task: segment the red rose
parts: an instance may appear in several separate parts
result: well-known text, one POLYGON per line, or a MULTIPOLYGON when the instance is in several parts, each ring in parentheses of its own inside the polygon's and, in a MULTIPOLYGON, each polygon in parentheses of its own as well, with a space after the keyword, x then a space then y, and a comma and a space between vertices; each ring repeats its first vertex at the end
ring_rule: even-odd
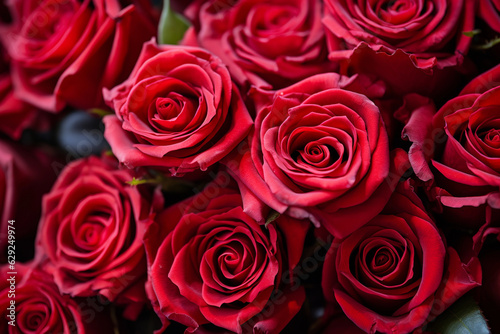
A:
POLYGON ((497 32, 500 32, 500 0, 479 0, 479 9, 478 13, 481 18, 488 24, 488 26, 497 32))
POLYGON ((497 79, 500 66, 483 74, 470 83, 459 96, 447 102, 434 117, 433 124, 436 142, 445 148, 435 154, 432 164, 434 171, 435 181, 432 196, 436 198, 446 220, 452 223, 477 229, 485 223, 489 224, 500 220, 500 118, 496 112, 500 106, 500 90, 497 79), (498 87, 490 88, 493 84, 498 87))
POLYGON ((468 264, 463 264, 454 248, 446 248, 441 235, 407 181, 401 184, 382 213, 344 239, 336 240, 328 252, 324 265, 322 285, 327 302, 338 303, 347 317, 363 330, 370 333, 409 333, 435 317, 465 293, 481 283, 481 271, 478 259, 474 257, 468 264))
POLYGON ((2 45, 0 45, 0 132, 4 133, 11 138, 17 140, 21 137, 23 130, 30 128, 36 128, 42 130, 46 130, 49 124, 46 115, 33 106, 19 99, 15 93, 12 85, 12 81, 9 70, 8 58, 3 49, 2 45))
POLYGON ((168 170, 174 175, 199 170, 205 170, 228 154, 246 135, 252 123, 251 119, 235 87, 232 83, 227 69, 218 58, 202 49, 178 46, 159 46, 153 41, 145 44, 136 66, 128 80, 109 91, 104 91, 107 103, 114 108, 116 115, 104 117, 105 129, 105 136, 119 161, 129 167, 144 166, 153 166, 168 170))
POLYGON ((341 1, 325 0, 324 24, 326 28, 331 60, 342 62, 356 73, 370 73, 378 75, 386 81, 396 94, 401 94, 415 92, 423 94, 437 94, 436 90, 441 92, 453 84, 450 71, 441 70, 454 67, 461 64, 471 42, 471 37, 463 34, 464 31, 473 31, 475 7, 473 0, 446 1, 442 0, 416 1, 393 1, 385 0, 365 2, 361 1, 341 1), (441 84, 444 79, 446 84, 441 84))
POLYGON ((148 230, 144 240, 148 256, 149 274, 147 289, 154 307, 160 318, 174 320, 188 326, 189 330, 202 329, 202 325, 210 323, 222 328, 239 333, 248 333, 252 332, 279 333, 300 309, 305 297, 303 288, 282 283, 282 275, 294 268, 300 258, 308 224, 285 217, 280 218, 264 227, 264 221, 257 222, 243 212, 240 193, 230 186, 231 180, 227 174, 220 174, 201 193, 166 210, 148 230))
POLYGON ((67 293, 73 296, 84 296, 101 295, 112 301, 118 300, 139 301, 141 289, 128 289, 137 284, 144 284, 146 269, 146 260, 142 242, 142 238, 147 226, 154 217, 154 212, 163 206, 163 198, 158 191, 154 192, 127 184, 134 176, 140 177, 128 170, 117 170, 115 161, 90 157, 72 162, 63 170, 50 193, 45 196, 43 202, 43 213, 40 223, 37 239, 37 259, 46 270, 54 275, 54 280, 62 293, 67 293))
POLYGON ((12 73, 14 85, 20 98, 40 108, 54 112, 62 110, 66 105, 84 109, 103 106, 102 87, 111 87, 124 80, 132 69, 139 54, 142 43, 155 35, 155 25, 137 6, 131 5, 123 8, 118 0, 86 0, 81 2, 74 0, 16 0, 11 2, 11 10, 14 20, 10 27, 3 30, 4 42, 12 59, 12 73))
POLYGON ((213 0, 209 1, 197 1, 187 9, 186 13, 194 22, 193 28, 186 33, 185 44, 202 46, 220 57, 228 67, 234 80, 240 85, 247 84, 268 88, 281 88, 315 74, 326 72, 334 69, 335 64, 328 62, 325 38, 321 20, 322 3, 317 0, 268 1, 256 0, 230 1, 213 0))
MULTIPOLYGON (((358 88, 357 79, 347 79, 334 74, 324 74, 312 77, 277 92, 258 109, 254 132, 249 139, 250 149, 235 158, 230 157, 224 161, 243 188, 245 210, 259 220, 258 212, 254 212, 251 204, 257 197, 275 210, 299 219, 307 218, 317 225, 322 224, 335 236, 345 236, 379 213, 390 196, 391 182, 399 179, 393 172, 389 181, 390 158, 388 138, 379 109, 367 96, 340 88, 358 88)), ((383 89, 375 84, 366 88, 367 93, 374 95, 383 93, 383 89)))
POLYGON ((41 211, 41 201, 43 194, 49 191, 56 176, 51 165, 52 161, 51 157, 40 150, 23 147, 17 144, 0 141, 0 240, 1 262, 5 262, 8 237, 8 220, 15 220, 14 226, 17 246, 16 256, 17 260, 30 260, 33 256, 34 248, 33 244, 41 211))
POLYGON ((100 315, 95 312, 91 314, 84 314, 78 302, 66 295, 60 294, 50 275, 42 271, 20 263, 15 263, 15 274, 10 274, 11 270, 6 266, 0 267, 0 303, 2 320, 1 333, 44 333, 61 334, 74 333, 78 334, 91 333, 109 333, 113 331, 113 325, 105 318, 104 314, 100 315), (12 301, 16 302, 13 307, 12 301))

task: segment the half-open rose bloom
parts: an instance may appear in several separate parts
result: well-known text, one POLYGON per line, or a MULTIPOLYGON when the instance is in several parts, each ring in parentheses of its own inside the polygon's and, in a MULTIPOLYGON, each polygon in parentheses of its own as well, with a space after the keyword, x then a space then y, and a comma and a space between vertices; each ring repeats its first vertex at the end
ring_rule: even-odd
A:
POLYGON ((163 198, 160 192, 126 184, 134 178, 141 177, 129 170, 119 170, 115 159, 89 157, 71 163, 63 170, 51 191, 43 200, 43 212, 37 236, 37 261, 48 272, 52 273, 60 291, 75 296, 86 296, 101 295, 112 301, 128 303, 132 302, 131 307, 139 306, 144 297, 144 289, 140 287, 144 282, 146 274, 146 261, 142 238, 147 227, 163 204, 163 198), (136 285, 140 286, 136 289, 132 289, 136 285))
POLYGON ((454 83, 449 78, 450 73, 440 71, 461 65, 469 48, 471 37, 462 33, 474 30, 475 0, 462 0, 452 1, 436 0, 422 1, 408 0, 394 1, 386 0, 366 1, 326 0, 323 22, 326 28, 331 60, 341 62, 343 67, 349 67, 354 73, 370 73, 378 75, 385 80, 396 94, 415 92, 423 94, 436 94, 436 90, 442 91, 454 83))
MULTIPOLYGON (((332 73, 314 76, 277 92, 268 99, 255 100, 259 106, 254 130, 249 139, 249 150, 242 148, 233 156, 228 157, 224 162, 241 185, 246 211, 257 219, 261 218, 258 212, 254 211, 255 201, 262 201, 275 210, 299 219, 307 218, 317 225, 322 223, 334 236, 345 236, 359 227, 381 211, 391 194, 391 182, 399 179, 396 172, 389 174, 391 162, 387 132, 378 107, 365 95, 348 90, 360 88, 359 78, 347 78, 332 73)), ((365 93, 375 96, 385 91, 377 83, 365 86, 365 93)))
POLYGON ((8 274, 13 271, 6 265, 0 267, 0 302, 2 322, 0 329, 2 333, 16 334, 27 333, 49 333, 60 334, 73 333, 77 334, 110 333, 114 330, 111 321, 105 318, 108 313, 104 312, 97 313, 91 308, 93 312, 89 314, 89 310, 82 310, 79 302, 66 295, 61 295, 51 276, 45 272, 28 265, 17 262, 15 266, 16 275, 8 274), (12 308, 11 301, 16 302, 12 308), (9 325, 10 320, 15 325, 9 325))
POLYGON ((166 318, 177 321, 189 327, 188 331, 201 330, 204 324, 211 324, 238 333, 279 333, 300 309, 305 297, 303 287, 291 284, 291 272, 300 259, 308 224, 283 216, 265 226, 265 221, 256 221, 243 212, 241 195, 226 172, 218 175, 201 193, 169 208, 161 214, 147 232, 144 241, 148 257, 149 275, 147 290, 157 313, 166 326, 166 318))
POLYGON ((205 170, 225 156, 244 139, 252 123, 251 119, 230 76, 226 67, 219 58, 200 48, 166 45, 157 45, 154 40, 145 44, 137 64, 129 78, 120 85, 105 93, 106 102, 114 108, 116 115, 104 117, 105 136, 119 161, 129 167, 146 166, 158 167, 175 175, 198 170, 205 170))
POLYGON ((18 261, 32 259, 34 250, 34 241, 41 212, 41 202, 43 194, 49 191, 56 177, 51 165, 53 161, 52 157, 41 150, 22 146, 18 144, 0 140, 0 254, 0 261, 5 262, 8 237, 8 220, 15 220, 16 256, 18 261))
POLYGON ((465 264, 454 249, 445 245, 443 237, 425 210, 420 200, 413 191, 408 180, 400 184, 382 213, 347 237, 335 240, 327 254, 323 270, 322 286, 326 299, 334 305, 338 304, 349 319, 367 333, 408 333, 430 321, 469 290, 481 284, 481 270, 478 258, 473 257, 465 264))
MULTIPOLYGON (((452 224, 472 228, 476 230, 486 223, 489 224, 500 220, 500 119, 498 111, 500 107, 500 67, 497 67, 479 76, 466 86, 459 96, 450 100, 434 115, 433 119, 426 120, 422 118, 411 126, 413 132, 429 133, 427 141, 431 140, 436 146, 436 151, 431 162, 432 172, 430 179, 434 179, 430 194, 431 198, 436 200, 439 209, 443 214, 442 218, 452 224), (425 129, 425 124, 433 121, 429 131, 425 129)), ((430 147, 423 145, 421 150, 425 154, 435 151, 430 147)))
POLYGON ((82 1, 72 0, 15 0, 9 2, 13 21, 11 25, 1 29, 3 41, 12 59, 12 71, 13 83, 20 98, 40 108, 54 112, 60 111, 67 105, 84 109, 104 106, 101 88, 114 86, 125 79, 133 68, 144 42, 155 35, 155 24, 140 6, 127 4, 118 0, 86 0, 82 1))
POLYGON ((186 34, 184 44, 202 46, 220 57, 228 66, 234 80, 241 85, 250 84, 261 87, 278 89, 294 83, 312 75, 333 70, 336 65, 328 61, 325 36, 321 21, 322 3, 318 0, 288 0, 268 1, 258 0, 224 1, 219 0, 203 1, 196 1, 187 9, 186 14, 193 22, 193 26, 186 34))

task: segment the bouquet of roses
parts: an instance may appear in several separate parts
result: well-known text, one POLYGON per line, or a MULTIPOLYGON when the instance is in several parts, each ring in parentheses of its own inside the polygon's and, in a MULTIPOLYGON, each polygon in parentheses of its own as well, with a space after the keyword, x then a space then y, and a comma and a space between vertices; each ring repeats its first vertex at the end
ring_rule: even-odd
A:
POLYGON ((372 0, 201 0, 158 3, 150 0, 8 0, 0 2, 0 308, 2 333, 461 333, 489 333, 500 330, 500 77, 500 2, 496 0, 372 0))

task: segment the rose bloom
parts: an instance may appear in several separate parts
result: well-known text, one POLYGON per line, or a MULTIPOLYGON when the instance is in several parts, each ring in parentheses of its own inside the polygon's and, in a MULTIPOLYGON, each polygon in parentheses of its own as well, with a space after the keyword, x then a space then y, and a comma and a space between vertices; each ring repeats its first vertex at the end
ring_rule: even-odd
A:
POLYGON ((120 85, 105 93, 106 102, 114 108, 116 115, 104 117, 105 137, 119 161, 129 167, 146 166, 157 167, 173 175, 179 175, 198 170, 205 170, 228 154, 247 134, 252 122, 237 90, 231 80, 228 70, 219 58, 200 48, 177 46, 157 45, 153 40, 145 44, 136 66, 128 79, 120 85))
POLYGON ((155 310, 164 323, 164 328, 168 323, 167 318, 181 323, 189 327, 188 331, 203 330, 203 325, 210 324, 238 333, 279 333, 300 309, 305 297, 303 287, 290 284, 293 270, 301 256, 306 232, 309 224, 283 216, 265 226, 263 221, 256 221, 243 212, 240 194, 226 172, 219 175, 199 194, 165 210, 148 230, 144 240, 148 258, 149 274, 147 290, 155 310))
POLYGON ((54 112, 60 111, 67 105, 78 108, 86 109, 96 107, 103 107, 102 87, 111 87, 124 80, 133 68, 144 42, 155 35, 155 23, 139 6, 121 4, 118 0, 87 0, 83 1, 71 0, 15 0, 9 2, 13 21, 11 25, 2 28, 3 41, 12 59, 12 74, 13 82, 19 97, 25 101, 40 108, 54 112))
POLYGON ((8 220, 15 220, 14 224, 17 249, 16 250, 16 257, 18 261, 32 259, 34 250, 34 241, 41 212, 41 203, 43 194, 49 191, 56 177, 51 164, 53 160, 51 156, 38 149, 24 147, 14 143, 0 140, 0 215, 1 219, 0 226, 0 238, 1 262, 5 262, 8 237, 8 220))
POLYGON ((343 1, 326 0, 323 21, 326 29, 331 60, 340 62, 356 73, 370 73, 379 76, 385 80, 396 94, 415 92, 423 94, 436 94, 453 85, 452 72, 444 69, 450 69, 461 64, 468 50, 472 38, 463 34, 464 31, 472 31, 474 27, 475 5, 473 0, 444 1, 440 0, 418 1, 395 1, 383 0, 366 2, 362 1, 343 1))
POLYGON ((478 14, 487 24, 491 28, 496 32, 500 32, 500 0, 479 0, 479 5, 478 14))
POLYGON ((378 107, 365 95, 347 90, 365 87, 365 93, 374 96, 383 93, 383 87, 353 78, 349 79, 332 73, 314 76, 277 92, 266 99, 259 97, 255 99, 258 104, 255 128, 249 139, 250 149, 239 148, 236 154, 223 160, 243 188, 245 211, 257 219, 261 218, 253 208, 258 206, 253 203, 262 201, 275 210, 299 219, 309 219, 316 225, 322 224, 335 236, 346 236, 380 212, 391 194, 391 183, 400 179, 396 175, 401 171, 393 171, 389 174, 391 160, 387 133, 378 107))
POLYGON ((451 224, 463 226, 477 230, 482 225, 500 221, 500 166, 498 162, 500 158, 500 119, 497 112, 500 107, 500 89, 498 85, 500 74, 499 66, 479 76, 466 86, 459 96, 450 100, 437 112, 432 121, 432 135, 437 144, 437 148, 431 163, 434 180, 433 186, 430 193, 431 199, 436 199, 438 210, 443 213, 443 219, 451 224))
POLYGON ((328 61, 325 36, 321 21, 322 2, 315 0, 268 1, 258 0, 226 1, 217 0, 204 1, 196 1, 186 10, 186 14, 193 22, 193 27, 185 34, 184 43, 190 45, 199 45, 219 56, 228 67, 234 80, 240 85, 249 84, 261 87, 278 89, 299 81, 312 75, 333 70, 336 65, 328 61))
POLYGON ((2 320, 1 332, 10 334, 25 333, 50 333, 59 334, 74 333, 78 334, 91 333, 110 333, 114 330, 111 322, 105 318, 104 312, 99 313, 95 312, 91 315, 83 313, 78 302, 67 295, 61 295, 49 274, 33 267, 17 262, 15 266, 15 275, 9 275, 11 271, 7 265, 0 267, 0 303, 2 320), (15 285, 14 292, 11 292, 11 276, 15 276, 15 285), (11 301, 15 301, 15 311, 13 312, 8 309, 11 305, 11 301), (12 314, 14 314, 15 326, 9 325, 9 321, 13 321, 12 314))
POLYGON ((458 254, 453 248, 447 248, 439 231, 425 210, 420 200, 413 191, 408 180, 400 184, 382 213, 347 237, 335 240, 327 254, 324 265, 322 283, 325 298, 333 305, 338 304, 349 319, 367 333, 408 333, 430 321, 469 290, 481 284, 481 270, 478 259, 474 257, 466 264, 462 263, 458 254))
POLYGON ((101 295, 112 301, 137 302, 137 304, 131 304, 131 308, 138 307, 145 299, 144 290, 140 287, 144 282, 146 274, 146 262, 142 239, 145 230, 163 204, 163 198, 160 192, 126 184, 134 178, 142 177, 129 171, 117 169, 117 162, 113 159, 89 157, 71 163, 63 170, 51 191, 43 199, 43 212, 37 236, 37 261, 48 272, 53 274, 54 280, 61 292, 77 296, 86 296, 101 295), (132 289, 136 285, 140 286, 136 289, 132 289))

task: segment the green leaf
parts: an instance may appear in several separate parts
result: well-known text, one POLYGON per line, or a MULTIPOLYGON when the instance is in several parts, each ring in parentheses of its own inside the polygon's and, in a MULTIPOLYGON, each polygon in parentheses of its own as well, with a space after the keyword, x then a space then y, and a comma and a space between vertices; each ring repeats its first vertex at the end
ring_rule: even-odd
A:
POLYGON ((500 43, 500 37, 497 37, 493 39, 485 42, 486 43, 478 45, 474 45, 470 46, 474 49, 481 50, 487 50, 491 48, 500 43))
POLYGON ((103 117, 105 116, 114 114, 113 112, 98 108, 88 109, 89 112, 98 116, 103 117))
POLYGON ((158 180, 154 179, 138 179, 134 177, 133 177, 131 181, 127 181, 125 182, 131 186, 137 186, 143 184, 153 184, 158 183, 158 180))
POLYGON ((280 215, 280 213, 276 211, 272 210, 269 214, 266 220, 265 227, 267 228, 268 225, 277 219, 280 215))
POLYGON ((468 37, 475 37, 473 36, 477 35, 481 33, 481 30, 479 29, 474 29, 476 30, 469 31, 465 31, 461 32, 464 33, 462 34, 468 37))
POLYGON ((188 28, 189 24, 187 20, 182 16, 175 12, 171 9, 169 0, 164 0, 163 4, 163 8, 160 19, 158 30, 158 38, 159 44, 176 44, 183 38, 184 34, 188 28))
POLYGON ((444 334, 489 334, 491 333, 488 327, 487 323, 480 310, 477 304, 474 300, 471 294, 467 294, 452 305, 435 320, 427 325, 427 330, 432 332, 444 334))

